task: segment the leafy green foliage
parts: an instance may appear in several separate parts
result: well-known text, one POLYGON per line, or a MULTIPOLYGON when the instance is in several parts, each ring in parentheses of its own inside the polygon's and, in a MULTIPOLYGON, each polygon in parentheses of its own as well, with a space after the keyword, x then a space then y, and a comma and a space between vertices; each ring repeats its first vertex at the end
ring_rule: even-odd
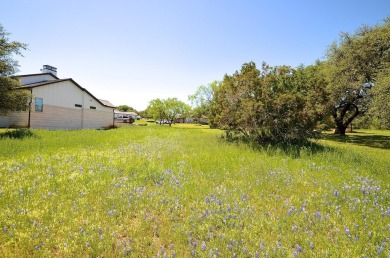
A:
POLYGON ((176 98, 169 98, 164 101, 165 108, 165 112, 166 118, 168 121, 170 125, 171 125, 175 118, 177 118, 179 116, 183 116, 188 115, 191 110, 191 109, 188 105, 181 101, 176 98))
MULTIPOLYGON (((215 81, 205 86, 203 85, 199 86, 196 92, 188 97, 190 101, 193 108, 193 114, 194 116, 199 118, 203 116, 210 118, 212 113, 212 107, 214 99, 214 95, 215 93, 218 89, 220 85, 220 81, 215 81)), ((212 120, 211 123, 213 124, 212 120)))
POLYGON ((24 129, 19 129, 7 131, 3 133, 0 134, 0 140, 1 138, 5 138, 22 139, 28 137, 32 137, 34 134, 32 130, 31 129, 27 129, 23 128, 24 129))
POLYGON ((117 110, 125 112, 133 112, 138 113, 138 111, 130 106, 126 105, 119 105, 117 108, 117 110))
POLYGON ((17 79, 9 77, 10 76, 17 72, 18 62, 13 59, 14 55, 20 55, 22 49, 26 49, 27 45, 16 41, 10 41, 8 37, 9 33, 8 34, 0 23, 0 115, 6 115, 11 111, 15 111, 26 110, 28 106, 29 95, 28 91, 22 90, 15 90, 21 85, 17 79))
POLYGON ((165 109, 164 100, 162 100, 158 98, 150 101, 148 106, 146 110, 146 112, 148 115, 148 116, 152 117, 157 120, 161 120, 165 119, 166 116, 165 111, 166 111, 165 109))
POLYGON ((261 71, 257 69, 254 62, 243 64, 240 72, 225 76, 216 94, 214 110, 216 123, 222 128, 226 130, 226 136, 230 138, 241 137, 254 142, 278 142, 289 143, 306 141, 308 137, 312 137, 318 123, 324 115, 324 105, 326 98, 324 82, 316 76, 318 68, 314 66, 303 68, 293 69, 287 66, 271 67, 263 63, 261 71))
MULTIPOLYGON (((373 27, 363 26, 352 35, 345 33, 341 35, 339 43, 333 43, 329 49, 327 54, 328 58, 329 91, 331 100, 333 101, 332 113, 337 128, 336 133, 345 134, 345 130, 352 121, 359 115, 366 113, 369 109, 372 100, 370 91, 365 94, 360 94, 363 83, 375 83, 375 87, 386 88, 386 86, 379 84, 387 82, 380 77, 386 76, 383 70, 390 66, 390 20, 388 17, 383 25, 378 25, 373 27)), ((376 98, 382 98, 381 94, 376 94, 376 98)), ((377 105, 382 102, 378 99, 377 105)), ((390 112, 389 109, 384 112, 390 112)), ((370 110, 375 111, 375 109, 370 110)))
POLYGON ((148 115, 150 115, 155 119, 160 121, 167 120, 170 126, 171 125, 176 117, 187 115, 191 110, 191 109, 188 105, 181 101, 176 98, 170 98, 163 100, 159 99, 155 99, 151 101, 150 100, 149 106, 148 106, 146 111, 148 115))
POLYGON ((378 74, 378 79, 375 86, 372 91, 372 102, 369 110, 372 115, 372 123, 376 128, 381 129, 390 129, 390 63, 389 66, 378 74))

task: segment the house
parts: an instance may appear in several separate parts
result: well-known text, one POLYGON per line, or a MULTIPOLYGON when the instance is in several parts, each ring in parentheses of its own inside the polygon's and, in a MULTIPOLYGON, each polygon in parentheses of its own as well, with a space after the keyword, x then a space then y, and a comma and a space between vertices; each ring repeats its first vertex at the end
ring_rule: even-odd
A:
POLYGON ((207 125, 208 123, 208 119, 207 117, 203 115, 199 118, 196 117, 192 115, 188 116, 187 116, 175 118, 174 122, 177 123, 188 123, 203 124, 207 125))
POLYGON ((127 112, 116 110, 114 110, 114 125, 117 127, 119 127, 125 124, 133 123, 138 118, 138 114, 134 112, 127 112))
POLYGON ((62 129, 101 128, 109 128, 114 126, 114 112, 115 106, 108 101, 98 99, 88 91, 72 79, 59 79, 57 76, 57 68, 50 66, 44 65, 41 73, 16 76, 19 80, 21 84, 20 89, 24 89, 30 91, 31 95, 31 99, 29 103, 29 109, 26 111, 13 112, 6 116, 0 116, 0 127, 27 128, 62 129))

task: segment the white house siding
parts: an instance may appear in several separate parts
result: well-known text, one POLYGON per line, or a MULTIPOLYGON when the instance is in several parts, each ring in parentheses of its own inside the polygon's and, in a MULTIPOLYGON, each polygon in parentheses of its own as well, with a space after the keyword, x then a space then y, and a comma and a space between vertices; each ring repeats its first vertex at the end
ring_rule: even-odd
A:
POLYGON ((48 74, 34 74, 36 75, 24 76, 19 77, 19 80, 22 85, 24 85, 38 82, 47 81, 56 80, 52 75, 48 74))
POLYGON ((112 109, 106 110, 100 110, 84 109, 83 119, 83 128, 107 128, 112 127, 113 123, 113 113, 112 109))
POLYGON ((84 93, 83 98, 83 106, 84 110, 83 119, 83 128, 107 128, 112 127, 113 123, 113 108, 111 108, 104 106, 90 95, 86 92, 82 92, 84 93))
POLYGON ((35 112, 33 109, 31 112, 31 117, 30 126, 31 128, 54 129, 78 129, 82 128, 82 108, 67 108, 43 104, 43 112, 35 112))
POLYGON ((0 116, 0 128, 5 128, 9 127, 9 116, 0 116))
POLYGON ((28 126, 28 111, 23 111, 21 112, 14 112, 13 111, 12 116, 9 117, 9 126, 6 127, 17 128, 27 128, 28 126))
POLYGON ((33 94, 33 101, 35 97, 43 98, 43 106, 47 105, 64 107, 69 108, 74 108, 81 109, 76 107, 75 108, 75 104, 83 105, 83 98, 84 92, 70 81, 64 81, 55 83, 33 88, 32 96, 33 94))
POLYGON ((20 112, 12 112, 7 116, 0 116, 0 128, 27 128, 28 126, 28 111, 24 111, 20 112))

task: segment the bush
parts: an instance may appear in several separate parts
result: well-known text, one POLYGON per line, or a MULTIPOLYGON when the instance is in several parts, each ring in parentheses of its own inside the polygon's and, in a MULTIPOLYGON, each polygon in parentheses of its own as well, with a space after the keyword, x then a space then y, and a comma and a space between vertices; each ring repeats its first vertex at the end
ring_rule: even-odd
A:
POLYGON ((232 140, 240 138, 253 142, 261 142, 301 143, 316 135, 315 131, 324 114, 324 105, 326 98, 324 83, 316 78, 317 66, 294 69, 286 66, 278 67, 269 67, 264 63, 261 72, 257 69, 255 64, 251 62, 243 65, 241 71, 230 76, 226 75, 220 87, 216 93, 215 105, 213 110, 214 114, 213 118, 219 128, 226 130, 226 138, 232 140))
POLYGON ((22 128, 24 129, 19 129, 7 131, 4 133, 0 135, 0 138, 6 138, 21 139, 29 137, 31 137, 34 135, 33 131, 29 129, 26 129, 22 128))

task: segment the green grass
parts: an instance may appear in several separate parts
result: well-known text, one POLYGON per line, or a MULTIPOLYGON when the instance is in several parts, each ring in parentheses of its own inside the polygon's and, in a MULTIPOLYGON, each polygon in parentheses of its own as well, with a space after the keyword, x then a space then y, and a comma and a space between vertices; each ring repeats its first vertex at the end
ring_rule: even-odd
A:
POLYGON ((340 139, 328 135, 324 139, 295 151, 290 151, 269 147, 255 149, 243 144, 226 143, 219 138, 221 131, 202 126, 177 125, 171 128, 150 123, 146 126, 130 126, 113 130, 47 131, 34 129, 32 137, 16 138, 3 137, 0 141, 0 254, 4 257, 68 257, 83 256, 116 257, 120 256, 139 257, 191 257, 234 257, 265 257, 354 257, 371 256, 388 257, 390 248, 390 151, 386 143, 390 135, 389 131, 365 131, 340 139))

